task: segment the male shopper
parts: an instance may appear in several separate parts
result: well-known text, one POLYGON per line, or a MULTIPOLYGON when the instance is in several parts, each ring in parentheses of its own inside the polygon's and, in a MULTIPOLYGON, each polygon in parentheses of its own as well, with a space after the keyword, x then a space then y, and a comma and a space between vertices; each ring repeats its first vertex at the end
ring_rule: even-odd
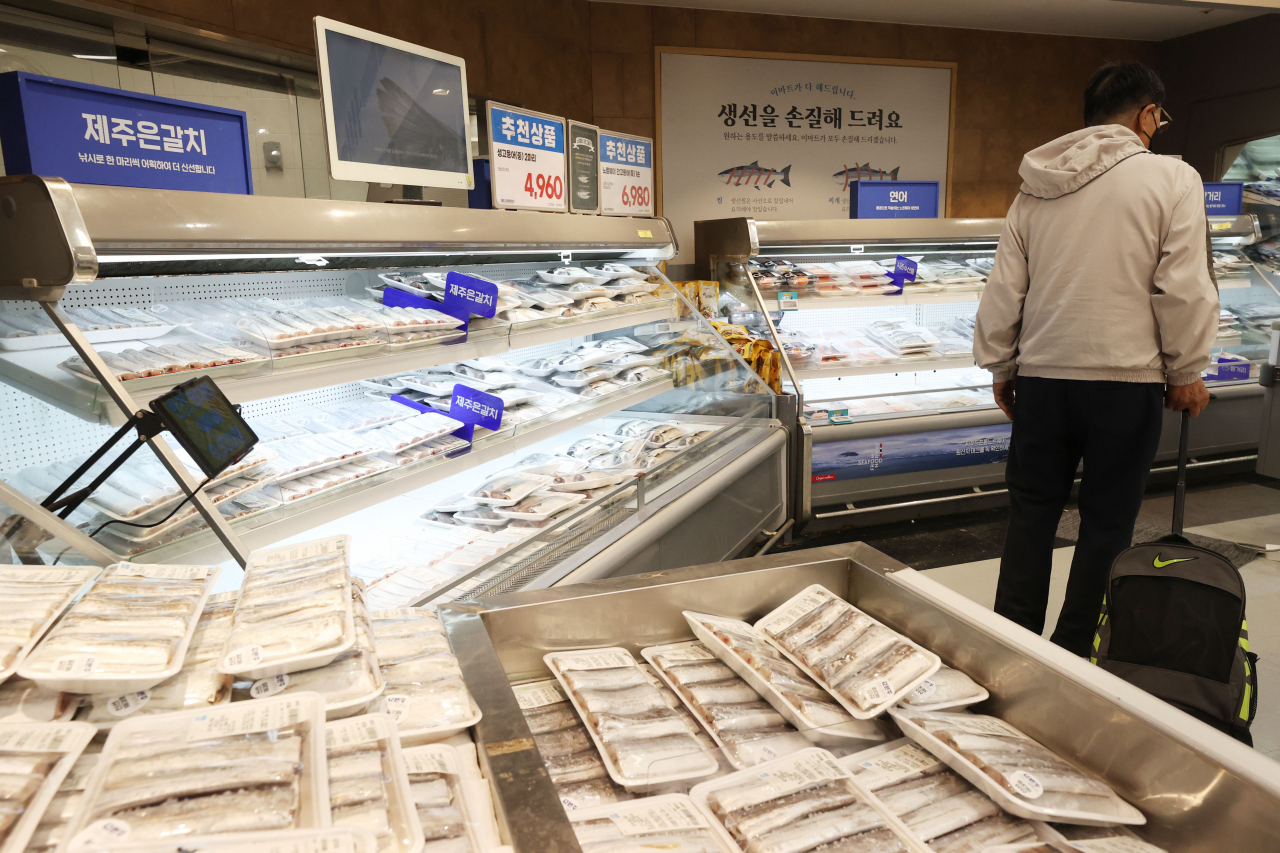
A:
POLYGON ((1055 531, 1081 461, 1084 469, 1078 498, 1081 526, 1063 607, 1051 640, 1075 654, 1088 655, 1111 562, 1128 546, 1161 431, 1161 405, 1197 416, 1209 402, 1200 374, 1207 367, 1218 324, 1219 302, 1208 255, 1207 226, 1202 184, 1195 170, 1181 161, 1148 152, 1151 140, 1169 121, 1161 106, 1166 91, 1156 73, 1138 62, 1105 65, 1092 76, 1085 90, 1084 127, 1026 154, 1018 171, 1024 182, 1006 218, 993 269, 977 313, 974 343, 975 362, 992 372, 995 400, 1013 423, 1006 475, 1011 513, 1000 566, 996 611, 1038 634, 1044 630, 1055 531))

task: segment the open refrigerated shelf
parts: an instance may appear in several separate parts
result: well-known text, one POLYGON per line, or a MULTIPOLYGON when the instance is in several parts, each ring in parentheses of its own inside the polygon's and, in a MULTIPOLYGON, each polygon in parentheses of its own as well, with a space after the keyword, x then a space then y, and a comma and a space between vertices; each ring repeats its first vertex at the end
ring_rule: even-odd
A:
MULTIPOLYGON (((731 322, 746 325, 752 334, 769 339, 783 355, 783 386, 799 395, 803 416, 848 408, 851 416, 843 425, 807 422, 797 431, 797 522, 804 523, 815 505, 860 503, 937 490, 983 486, 1002 479, 1009 432, 1004 416, 993 407, 913 408, 853 416, 854 401, 875 399, 890 408, 890 400, 981 383, 977 374, 948 378, 944 371, 974 370, 972 356, 936 357, 929 348, 912 360, 880 361, 936 337, 943 343, 936 351, 954 352, 972 341, 972 324, 1004 221, 997 219, 764 221, 729 219, 700 222, 695 229, 697 276, 720 282, 722 307, 731 322), (919 261, 931 286, 978 287, 937 291, 884 295, 868 292, 845 295, 840 289, 861 286, 872 292, 887 285, 887 263, 900 254, 919 261), (899 350, 887 345, 894 334, 903 336, 899 350), (819 361, 843 356, 849 364, 819 361), (869 454, 885 464, 866 465, 869 454)), ((1253 249, 1260 233, 1254 216, 1211 217, 1210 231, 1223 311, 1223 335, 1214 343, 1213 360, 1235 365, 1205 376, 1218 398, 1197 424, 1192 451, 1199 455, 1234 454, 1250 444, 1242 435, 1242 423, 1256 436, 1260 388, 1238 386, 1241 371, 1253 376, 1266 357, 1269 323, 1280 318, 1280 294, 1271 278, 1275 268, 1268 254, 1253 249)), ((1173 449, 1165 441, 1160 448, 1161 460, 1173 449)))
MULTIPOLYGON (((229 373, 224 369, 186 371, 122 383, 136 402, 144 406, 174 385, 200 375, 211 374, 232 403, 243 403, 467 360, 645 324, 669 322, 677 318, 676 304, 671 300, 660 303, 618 307, 602 317, 589 317, 575 323, 541 324, 526 323, 480 329, 471 340, 412 348, 381 342, 370 345, 370 352, 343 358, 344 350, 332 350, 333 358, 285 368, 255 362, 231 366, 245 369, 229 373)), ((97 383, 74 375, 57 366, 75 353, 69 346, 0 353, 0 380, 85 420, 117 426, 124 423, 124 415, 97 383)), ((123 348, 131 342, 113 343, 113 348, 123 348)))
MULTIPOLYGON (((230 525, 252 549, 263 548, 353 513, 525 449, 536 443, 588 422, 619 412, 671 390, 674 386, 670 378, 660 378, 631 389, 604 397, 592 405, 579 405, 539 420, 494 432, 479 430, 471 448, 457 456, 443 455, 371 475, 284 505, 278 509, 231 521, 230 525)), ((146 563, 195 563, 218 559, 221 547, 211 531, 203 530, 183 539, 137 555, 134 560, 146 563)))
MULTIPOLYGON (((467 491, 518 466, 546 467, 546 454, 567 453, 572 439, 597 436, 571 461, 606 473, 591 500, 645 499, 711 476, 743 455, 719 446, 750 423, 778 432, 776 397, 654 266, 677 251, 666 220, 538 217, 503 211, 445 210, 384 205, 81 186, 27 176, 0 180, 31 195, 30 209, 43 212, 27 248, 0 256, 0 282, 38 278, 40 288, 7 291, 10 345, 0 356, 5 392, 39 420, 44 432, 16 427, 2 488, 28 510, 105 438, 106 428, 180 382, 207 372, 278 455, 281 478, 252 492, 220 494, 216 510, 199 494, 201 522, 188 510, 183 523, 154 531, 106 525, 101 510, 77 509, 67 530, 40 516, 53 534, 93 535, 115 555, 141 562, 243 562, 250 550, 340 527, 374 563, 385 553, 383 520, 397 507, 401 526, 430 541, 440 530, 421 518, 446 488, 467 491), (499 319, 474 321, 464 342, 410 337, 450 328, 436 316, 387 311, 381 289, 392 283, 428 288, 448 271, 504 282, 499 319), (460 384, 506 397, 505 425, 492 433, 479 428, 466 450, 441 434, 444 422, 404 416, 393 394, 448 410, 449 387, 460 384), (123 317, 129 327, 158 329, 150 362, 136 354, 102 364, 101 352, 119 353, 130 341, 86 341, 79 328, 118 329, 123 317), (612 432, 630 420, 693 422, 659 442, 629 443, 612 432), (589 285, 572 289, 555 268, 609 264, 598 272, 572 271, 569 279, 589 285), (74 352, 94 383, 59 367, 74 352), (65 256, 66 269, 45 261, 65 256)), ((145 506, 173 489, 144 453, 107 479, 114 506, 145 506)), ((722 525, 742 546, 786 511, 782 474, 770 475, 760 511, 722 525)), ((550 504, 578 548, 610 529, 578 520, 571 503, 550 504)), ((551 571, 543 546, 511 534, 501 546, 506 558, 551 571)), ((664 517, 663 530, 691 521, 716 499, 667 511, 654 502, 631 520, 664 517)), ((685 550, 689 560, 726 558, 720 539, 685 550)), ((471 530, 492 533, 522 516, 479 519, 471 530)), ((434 565, 440 550, 409 551, 410 564, 434 565)), ((783 471, 773 437, 769 443, 772 470, 783 471)), ((587 468, 564 468, 563 457, 551 467, 566 477, 587 468)))

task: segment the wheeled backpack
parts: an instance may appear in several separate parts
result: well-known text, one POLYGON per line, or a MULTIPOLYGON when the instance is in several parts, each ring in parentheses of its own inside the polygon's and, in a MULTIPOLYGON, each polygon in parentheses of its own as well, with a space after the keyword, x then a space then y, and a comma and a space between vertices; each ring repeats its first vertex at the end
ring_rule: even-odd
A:
POLYGON ((1249 728, 1257 709, 1257 655, 1249 651, 1245 604, 1245 585, 1238 569, 1221 554, 1194 545, 1183 536, 1189 414, 1183 411, 1172 534, 1150 543, 1134 545, 1119 555, 1111 567, 1094 642, 1091 661, 1111 673, 1252 746, 1249 728))

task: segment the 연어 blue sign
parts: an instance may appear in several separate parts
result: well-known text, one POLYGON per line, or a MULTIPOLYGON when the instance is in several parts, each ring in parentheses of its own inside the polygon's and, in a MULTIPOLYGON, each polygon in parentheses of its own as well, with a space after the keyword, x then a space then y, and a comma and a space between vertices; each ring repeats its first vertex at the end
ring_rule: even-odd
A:
POLYGON ((253 194, 246 116, 242 111, 175 100, 20 72, 0 73, 0 136, 6 173, 60 177, 70 182, 178 190, 253 194))
POLYGON ((1205 182, 1204 187, 1206 214, 1212 216, 1236 216, 1242 214, 1243 184, 1239 182, 1205 182))
POLYGON ((894 268, 890 276, 897 289, 897 293, 902 293, 904 282, 915 282, 918 272, 918 263, 899 254, 895 260, 894 268))
POLYGON ((446 285, 441 311, 465 322, 473 315, 491 319, 496 314, 498 291, 495 283, 482 278, 450 270, 446 276, 446 285))
POLYGON ((850 183, 850 219, 924 218, 937 218, 939 203, 939 183, 935 181, 895 181, 859 180, 850 183))

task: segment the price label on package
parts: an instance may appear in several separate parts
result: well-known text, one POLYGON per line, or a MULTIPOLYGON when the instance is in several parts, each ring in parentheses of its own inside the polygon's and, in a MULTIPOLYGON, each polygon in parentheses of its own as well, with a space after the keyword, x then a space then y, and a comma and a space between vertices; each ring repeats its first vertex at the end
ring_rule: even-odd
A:
POLYGON ((387 714, 398 724, 404 721, 408 716, 411 708, 412 700, 410 696, 403 694, 386 694, 384 698, 384 706, 387 714))
POLYGON ((520 710, 530 710, 569 701, 558 683, 553 679, 512 686, 520 710))
POLYGON ((653 147, 651 139, 601 130, 599 135, 600 157, 600 212, 605 215, 650 217, 654 215, 653 147))
POLYGON ((490 136, 490 159, 492 203, 495 208, 533 210, 560 212, 566 211, 566 188, 565 120, 558 117, 490 103, 488 109, 490 136))
POLYGON ((784 311, 793 311, 798 310, 798 294, 795 292, 778 292, 778 300, 779 310, 784 311))
POLYGON ((886 752, 861 762, 861 766, 872 772, 884 781, 886 785, 911 775, 930 771, 942 764, 936 758, 924 750, 913 744, 908 744, 886 752))
POLYGON ((624 836, 646 835, 658 833, 675 832, 700 829, 707 825, 693 808, 683 801, 673 801, 650 803, 642 801, 620 804, 609 814, 609 818, 624 836))
POLYGON ((778 762, 766 770, 758 773, 758 779, 776 793, 776 796, 782 796, 807 787, 817 782, 847 777, 848 773, 836 763, 829 753, 807 753, 778 762))
POLYGON ((678 647, 661 649, 657 654, 661 656, 664 661, 671 663, 696 662, 716 660, 715 656, 702 644, 698 643, 678 647))
POLYGON ((264 698, 272 696, 286 688, 289 682, 289 676, 285 674, 279 674, 256 681, 252 686, 249 691, 252 698, 264 698))
POLYGON ((635 659, 628 653, 624 651, 601 651, 599 652, 579 652, 554 655, 552 659, 554 666, 561 672, 572 670, 583 670, 606 669, 637 665, 635 659))
POLYGON ((111 699, 106 704, 107 710, 112 716, 119 717, 127 716, 142 708, 149 700, 151 694, 147 691, 139 691, 111 699))

